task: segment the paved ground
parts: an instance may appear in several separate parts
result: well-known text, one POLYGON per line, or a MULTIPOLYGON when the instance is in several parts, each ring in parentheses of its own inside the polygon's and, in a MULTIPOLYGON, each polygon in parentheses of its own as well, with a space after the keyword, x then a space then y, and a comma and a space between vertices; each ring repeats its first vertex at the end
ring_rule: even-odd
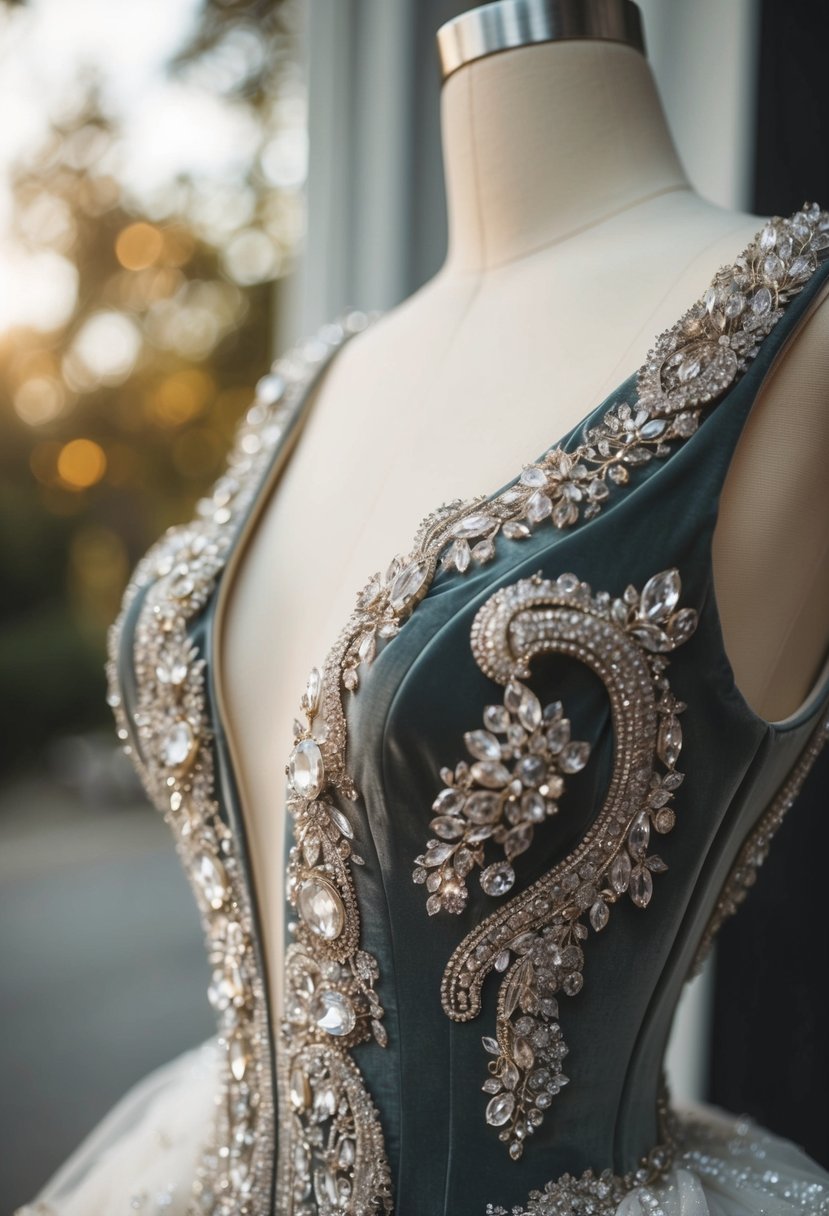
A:
POLYGON ((0 1139, 0 1212, 4 1216, 33 1193, 125 1090, 149 1070, 212 1033, 214 1020, 206 1001, 207 971, 195 905, 179 865, 166 824, 141 800, 101 808, 42 779, 31 778, 0 792, 0 1139))

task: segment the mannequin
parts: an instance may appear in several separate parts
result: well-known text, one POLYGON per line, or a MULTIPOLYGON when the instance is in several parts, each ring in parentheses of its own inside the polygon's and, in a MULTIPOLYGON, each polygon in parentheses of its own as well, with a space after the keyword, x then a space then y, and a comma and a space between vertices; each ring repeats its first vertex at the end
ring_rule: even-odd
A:
MULTIPOLYGON (((434 279, 346 345, 318 382, 290 462, 274 475, 223 576, 218 607, 220 697, 249 836, 275 1014, 279 1016, 284 894, 282 794, 294 720, 309 669, 322 663, 367 577, 407 549, 422 517, 446 500, 495 491, 566 433, 643 362, 654 340, 700 296, 719 267, 734 260, 766 218, 722 209, 696 195, 677 157, 648 63, 629 21, 630 0, 597 0, 579 9, 616 11, 617 37, 563 36, 550 26, 543 41, 519 22, 509 47, 490 54, 455 41, 455 59, 443 58, 442 123, 450 242, 445 262, 434 279)), ((824 455, 829 445, 829 307, 822 292, 769 380, 738 446, 723 495, 714 548, 715 584, 726 644, 738 687, 755 711, 774 721, 795 711, 810 692, 824 654, 829 603, 824 455)), ((488 10, 515 10, 512 2, 487 6, 488 10)), ((527 2, 536 13, 550 6, 527 2)))

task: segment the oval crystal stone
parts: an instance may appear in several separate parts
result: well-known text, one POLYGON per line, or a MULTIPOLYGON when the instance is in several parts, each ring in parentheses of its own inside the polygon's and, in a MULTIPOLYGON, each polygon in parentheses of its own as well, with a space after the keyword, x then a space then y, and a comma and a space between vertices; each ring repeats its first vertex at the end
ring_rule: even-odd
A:
POLYGON ((309 1080, 301 1067, 295 1067, 291 1072, 289 1086, 289 1096, 291 1104, 294 1110, 299 1111, 305 1110, 309 1105, 311 1100, 311 1088, 309 1080))
POLYGON ((507 1091, 492 1098, 486 1108, 486 1122, 492 1126, 500 1126, 508 1122, 515 1108, 515 1095, 507 1091))
POLYGON ((288 769, 289 780, 295 792, 304 798, 313 799, 322 791, 324 777, 324 767, 320 748, 314 739, 306 738, 297 743, 290 755, 288 769))
POLYGON ((166 765, 171 768, 182 768, 195 756, 196 742, 192 727, 186 719, 180 719, 174 724, 165 737, 162 746, 162 756, 166 765))
POLYGON ((356 1024, 356 1013, 350 1000, 341 993, 331 989, 322 991, 315 1006, 314 1019, 318 1027, 333 1036, 340 1037, 349 1034, 354 1028, 356 1024))
POLYGON ((339 895, 333 886, 321 877, 306 878, 300 885, 297 894, 297 908, 304 922, 312 932, 326 940, 333 940, 341 934, 345 923, 345 910, 339 895))
POLYGON ((216 910, 221 908, 229 892, 229 886, 226 872, 220 860, 210 854, 205 853, 200 855, 197 862, 196 875, 209 905, 216 910))

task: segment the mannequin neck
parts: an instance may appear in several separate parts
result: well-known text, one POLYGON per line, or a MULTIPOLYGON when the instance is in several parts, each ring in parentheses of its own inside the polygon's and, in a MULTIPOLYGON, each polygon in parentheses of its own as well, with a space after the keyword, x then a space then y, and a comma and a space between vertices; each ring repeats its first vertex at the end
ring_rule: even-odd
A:
POLYGON ((443 85, 441 104, 443 148, 449 222, 449 247, 444 270, 462 272, 491 270, 558 241, 658 194, 691 189, 669 131, 649 63, 639 51, 618 43, 595 40, 559 40, 524 46, 477 59, 454 72, 443 85))

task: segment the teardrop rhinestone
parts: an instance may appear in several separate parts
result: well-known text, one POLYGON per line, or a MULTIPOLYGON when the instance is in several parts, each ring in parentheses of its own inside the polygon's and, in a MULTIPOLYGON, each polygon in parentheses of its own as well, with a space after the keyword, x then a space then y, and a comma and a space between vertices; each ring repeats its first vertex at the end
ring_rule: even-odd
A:
POLYGON ((584 768, 589 758, 590 750, 589 744, 585 742, 571 742, 564 747, 559 756, 559 765, 564 773, 575 773, 584 768))
POLYGON ((644 853, 647 848, 650 837, 650 823, 646 813, 642 812, 637 818, 632 827, 629 836, 629 846, 632 853, 636 855, 644 853))
POLYGON ((229 893, 229 885, 226 871, 221 861, 209 853, 203 853, 198 858, 196 870, 196 874, 207 902, 213 909, 217 910, 221 908, 229 893))
POLYGON ((607 924, 609 920, 609 910, 607 904, 602 900, 598 900, 591 906, 589 917, 591 925, 595 931, 601 931, 607 924))
POLYGON ((324 781, 324 767, 320 748, 314 739, 306 738, 297 743, 290 755, 288 769, 289 780, 295 792, 303 798, 314 799, 321 791, 324 781))
POLYGON ((515 1108, 515 1094, 505 1092, 492 1098, 486 1108, 486 1122, 492 1126, 501 1126, 508 1122, 515 1108))
POLYGON ((308 678, 305 695, 307 707, 312 713, 316 713, 319 707, 319 701, 321 689, 321 675, 318 668, 313 667, 308 678))
POLYGON ((495 705, 490 705, 485 708, 484 713, 484 722, 486 727, 491 731, 498 733, 505 733, 509 727, 510 723, 510 718, 508 713, 503 706, 495 705))
POLYGON ((524 688, 517 713, 519 721, 527 731, 532 731, 541 722, 542 714, 540 702, 534 693, 528 688, 524 688))
POLYGON ((237 1033, 229 1040, 228 1051, 228 1056, 231 1073, 235 1080, 240 1082, 244 1080, 250 1060, 246 1041, 241 1034, 237 1033))
POLYGON ((681 586, 679 572, 675 569, 670 569, 653 576, 645 585, 641 594, 639 615, 649 622, 660 622, 666 620, 678 602, 681 586))
POLYGON ((300 885, 297 894, 297 907, 300 915, 307 926, 318 936, 326 940, 333 940, 341 934, 345 923, 345 911, 340 896, 332 885, 323 878, 315 876, 304 880, 300 885))
POLYGON ((320 993, 314 1009, 314 1019, 318 1027, 334 1037, 341 1037, 350 1033, 356 1025, 356 1014, 352 1003, 342 994, 332 989, 327 989, 320 993))
POLYGON ((499 862, 486 867, 480 875, 480 884, 486 894, 496 897, 501 896, 511 889, 515 881, 515 873, 511 865, 506 862, 499 862))

